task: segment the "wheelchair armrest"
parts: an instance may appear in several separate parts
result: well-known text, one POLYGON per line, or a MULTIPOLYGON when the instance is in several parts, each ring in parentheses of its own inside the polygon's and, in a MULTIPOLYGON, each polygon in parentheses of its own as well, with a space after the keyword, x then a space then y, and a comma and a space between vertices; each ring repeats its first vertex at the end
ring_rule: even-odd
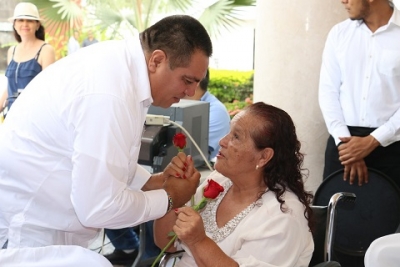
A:
POLYGON ((167 253, 162 257, 158 266, 159 267, 166 267, 168 262, 172 259, 181 257, 183 255, 184 251, 182 250, 180 251, 173 252, 171 253, 167 253))

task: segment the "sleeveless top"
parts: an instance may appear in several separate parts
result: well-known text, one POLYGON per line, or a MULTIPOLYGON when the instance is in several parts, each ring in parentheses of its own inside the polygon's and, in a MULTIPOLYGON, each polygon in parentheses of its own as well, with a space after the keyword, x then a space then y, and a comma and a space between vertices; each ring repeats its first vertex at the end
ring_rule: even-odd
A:
POLYGON ((8 104, 7 106, 9 110, 12 105, 19 94, 36 75, 42 71, 42 67, 37 60, 40 54, 42 47, 48 43, 44 43, 40 48, 35 57, 30 60, 22 62, 15 62, 14 57, 16 46, 14 48, 11 61, 7 67, 5 74, 8 80, 8 104))

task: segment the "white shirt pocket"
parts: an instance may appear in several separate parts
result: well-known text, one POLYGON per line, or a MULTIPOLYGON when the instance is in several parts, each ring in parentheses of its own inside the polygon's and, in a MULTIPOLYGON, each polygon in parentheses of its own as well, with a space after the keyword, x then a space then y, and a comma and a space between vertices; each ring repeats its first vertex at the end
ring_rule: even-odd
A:
POLYGON ((400 74, 400 52, 396 50, 383 50, 382 54, 378 63, 378 68, 379 72, 385 75, 393 77, 394 76, 399 76, 400 74))

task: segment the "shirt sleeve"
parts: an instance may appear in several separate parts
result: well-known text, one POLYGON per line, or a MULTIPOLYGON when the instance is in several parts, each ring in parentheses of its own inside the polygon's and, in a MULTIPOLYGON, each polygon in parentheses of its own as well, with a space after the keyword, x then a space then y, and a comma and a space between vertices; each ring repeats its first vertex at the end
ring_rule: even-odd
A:
POLYGON ((385 123, 372 132, 371 135, 384 147, 385 147, 399 140, 400 130, 400 109, 398 109, 392 117, 385 123))
POLYGON ((137 165, 136 174, 135 172, 134 178, 130 184, 129 185, 130 188, 135 189, 142 188, 147 181, 148 181, 151 176, 151 175, 145 168, 140 165, 137 165))
POLYGON ((320 73, 319 90, 319 103, 328 131, 334 139, 337 146, 340 142, 339 137, 347 137, 351 136, 346 124, 341 106, 340 99, 341 71, 335 52, 335 40, 337 37, 337 28, 334 27, 329 34, 325 45, 320 73))
POLYGON ((168 200, 166 192, 162 190, 143 192, 139 189, 150 175, 143 175, 144 171, 137 165, 137 159, 140 147, 141 131, 136 131, 134 127, 142 127, 140 116, 132 112, 124 100, 113 95, 105 93, 94 93, 80 97, 73 102, 70 109, 68 126, 72 136, 71 140, 73 148, 72 163, 72 185, 70 198, 79 219, 84 226, 100 228, 121 228, 128 227, 163 216, 167 210, 168 200))

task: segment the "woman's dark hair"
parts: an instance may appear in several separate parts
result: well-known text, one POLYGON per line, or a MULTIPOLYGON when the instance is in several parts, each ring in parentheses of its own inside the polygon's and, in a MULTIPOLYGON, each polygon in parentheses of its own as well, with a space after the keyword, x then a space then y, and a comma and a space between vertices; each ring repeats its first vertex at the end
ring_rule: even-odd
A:
MULTIPOLYGON (((35 37, 40 40, 45 41, 45 30, 41 23, 39 27, 39 28, 35 33, 35 37)), ((16 28, 13 28, 14 32, 14 36, 18 43, 19 41, 19 44, 22 40, 20 36, 15 29, 16 28)))
POLYGON ((140 38, 143 49, 148 53, 151 53, 155 50, 160 50, 164 51, 169 59, 171 69, 178 67, 187 67, 189 64, 192 56, 196 50, 202 51, 206 56, 211 57, 212 53, 212 45, 210 37, 205 29, 198 20, 186 15, 175 15, 164 18, 141 33, 140 34, 140 38))
POLYGON ((258 124, 250 134, 255 144, 256 148, 261 150, 268 147, 274 149, 274 154, 271 160, 264 167, 264 181, 270 191, 274 192, 279 203, 282 211, 285 212, 283 194, 288 190, 294 193, 305 207, 304 216, 308 220, 308 224, 311 230, 313 229, 313 214, 310 206, 313 196, 310 192, 305 191, 303 179, 308 176, 302 172, 306 170, 302 168, 304 156, 300 151, 301 145, 297 138, 295 126, 290 116, 284 111, 271 105, 266 104, 262 102, 258 102, 246 108, 245 111, 263 122, 258 124))

